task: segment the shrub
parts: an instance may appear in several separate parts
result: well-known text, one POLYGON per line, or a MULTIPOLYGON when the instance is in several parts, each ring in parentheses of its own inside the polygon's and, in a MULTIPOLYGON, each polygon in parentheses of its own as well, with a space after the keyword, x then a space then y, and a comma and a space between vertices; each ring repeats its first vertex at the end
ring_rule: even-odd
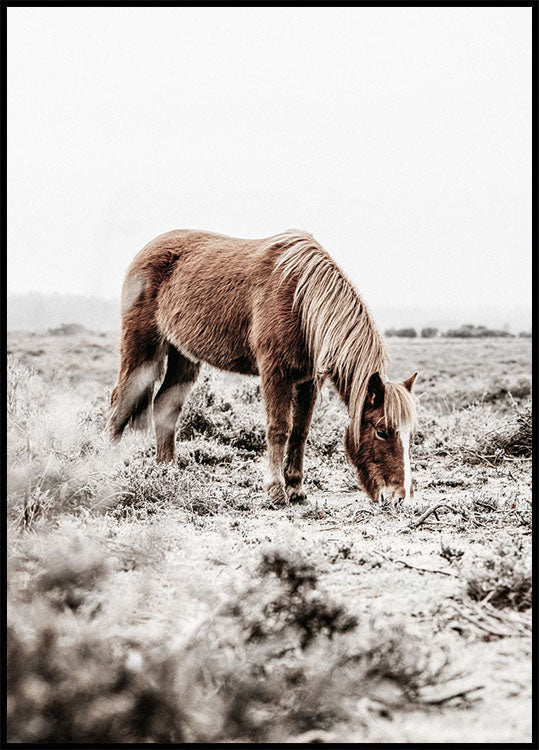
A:
POLYGON ((531 382, 529 378, 521 378, 517 381, 507 381, 506 379, 496 376, 491 379, 482 395, 482 400, 487 403, 506 399, 510 397, 521 400, 531 396, 531 382))
POLYGON ((421 334, 420 334, 422 338, 433 338, 437 336, 438 334, 438 328, 432 327, 425 327, 421 329, 421 334))
POLYGON ((8 712, 8 735, 11 742, 54 743, 72 742, 107 743, 132 741, 179 742, 183 740, 181 707, 177 705, 174 689, 175 665, 170 658, 148 655, 144 647, 119 655, 113 643, 83 636, 79 641, 68 645, 63 643, 60 632, 49 626, 42 626, 29 641, 21 639, 13 627, 8 630, 7 669, 7 686, 10 697, 8 712), (131 654, 137 654, 131 660, 142 659, 145 663, 145 670, 130 665, 131 654))
POLYGON ((504 420, 492 429, 487 429, 475 436, 474 452, 466 455, 466 461, 473 464, 479 462, 483 457, 494 463, 502 461, 506 457, 530 458, 532 454, 532 416, 531 401, 521 407, 512 401, 513 417, 504 420))
POLYGON ((307 453, 308 457, 312 451, 318 457, 323 457, 324 461, 331 460, 342 463, 343 459, 344 433, 349 420, 346 410, 335 390, 329 386, 325 386, 316 404, 312 425, 309 432, 307 444, 307 453))
POLYGON ((82 333, 89 333, 88 329, 82 325, 74 323, 68 324, 62 323, 58 328, 48 329, 48 334, 52 336, 73 336, 78 335, 82 333))
MULTIPOLYGON (((142 453, 125 460, 124 465, 112 480, 115 500, 114 514, 121 516, 135 514, 138 518, 154 514, 165 508, 177 507, 199 515, 215 514, 221 507, 221 493, 215 491, 216 487, 204 481, 193 471, 187 471, 175 465, 156 464, 152 456, 142 453)), ((193 456, 192 466, 196 469, 196 463, 193 456)))
POLYGON ((44 402, 44 384, 33 368, 27 366, 13 355, 8 355, 7 360, 7 410, 10 424, 15 422, 22 426, 26 419, 44 402))
POLYGON ((444 337, 453 338, 473 338, 496 337, 513 337, 513 334, 504 330, 490 329, 483 325, 465 324, 458 328, 448 330, 442 334, 444 337))
POLYGON ((415 329, 410 327, 411 328, 394 329, 396 328, 387 329, 384 334, 388 337, 394 337, 413 338, 417 337, 417 333, 415 329))
POLYGON ((532 601, 532 573, 531 550, 522 540, 515 541, 511 540, 495 549, 490 556, 478 561, 473 572, 469 577, 467 583, 467 593, 473 599, 479 601, 487 599, 492 606, 499 608, 512 608, 520 611, 530 608, 532 601))
POLYGON ((101 548, 96 544, 83 540, 75 535, 70 538, 68 542, 51 551, 47 549, 36 555, 43 571, 35 576, 32 586, 22 591, 21 598, 30 603, 35 595, 47 600, 53 607, 61 611, 67 609, 74 612, 86 605, 92 606, 92 596, 96 588, 108 573, 108 567, 101 548))
MULTIPOLYGON (((306 559, 276 549, 264 553, 251 585, 228 600, 186 639, 156 637, 155 641, 133 635, 127 640, 92 627, 76 607, 71 615, 78 623, 65 634, 65 623, 58 609, 52 609, 47 617, 36 619, 34 629, 18 628, 11 623, 8 635, 8 737, 10 742, 52 743, 179 742, 278 742, 310 729, 326 729, 355 713, 358 699, 368 695, 384 678, 396 686, 403 707, 416 698, 420 688, 439 679, 446 663, 417 637, 392 622, 362 624, 318 589, 318 573, 306 559)), ((32 605, 39 606, 50 587, 31 584, 32 605)), ((15 603, 9 609, 11 619, 17 611, 15 603)), ((96 580, 85 576, 84 586, 96 580)))
POLYGON ((266 445, 264 418, 255 409, 246 408, 244 404, 252 404, 257 397, 256 387, 247 387, 234 393, 236 398, 241 398, 243 402, 238 400, 228 401, 215 391, 215 384, 212 376, 206 373, 199 385, 195 388, 181 412, 179 436, 183 440, 191 440, 201 436, 213 438, 219 442, 255 454, 264 452, 266 445))

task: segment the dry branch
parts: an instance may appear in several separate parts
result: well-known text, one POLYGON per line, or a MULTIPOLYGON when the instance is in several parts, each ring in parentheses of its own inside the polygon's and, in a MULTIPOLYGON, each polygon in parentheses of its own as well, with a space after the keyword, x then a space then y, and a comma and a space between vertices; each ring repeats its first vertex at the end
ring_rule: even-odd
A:
POLYGON ((427 686, 420 690, 419 698, 422 703, 432 705, 439 705, 458 697, 464 697, 471 693, 484 688, 484 685, 475 683, 467 683, 462 680, 455 680, 441 685, 427 686))
POLYGON ((404 560, 396 560, 378 551, 374 550, 374 553, 382 557, 382 558, 395 565, 400 564, 407 568, 408 568, 422 572, 426 572, 430 573, 439 574, 451 577, 458 577, 455 573, 444 570, 438 569, 425 568, 423 567, 414 565, 404 560))
POLYGON ((453 602, 451 606, 457 617, 462 619, 474 626, 481 634, 486 634, 498 637, 516 637, 528 635, 531 631, 531 622, 521 617, 514 612, 504 613, 485 602, 477 604, 466 604, 453 602))
POLYGON ((435 513, 438 509, 442 507, 446 507, 454 513, 458 513, 458 510, 449 504, 445 502, 440 502, 430 507, 428 510, 424 512, 418 520, 412 524, 412 527, 415 528, 419 527, 431 514, 435 513))

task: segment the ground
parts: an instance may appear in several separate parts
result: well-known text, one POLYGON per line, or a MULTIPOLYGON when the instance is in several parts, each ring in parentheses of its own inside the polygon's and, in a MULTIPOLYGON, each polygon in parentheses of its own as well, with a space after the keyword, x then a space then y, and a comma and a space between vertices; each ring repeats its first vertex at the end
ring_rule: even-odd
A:
POLYGON ((388 340, 392 378, 405 378, 418 369, 419 426, 412 450, 415 502, 400 509, 372 504, 360 490, 342 447, 347 412, 328 386, 317 404, 305 461, 309 504, 272 510, 263 496, 264 416, 257 380, 206 370, 182 413, 176 466, 156 466, 152 435, 127 434, 118 448, 110 448, 104 425, 118 364, 118 337, 81 331, 66 335, 11 333, 8 340, 8 568, 9 666, 8 739, 29 742, 200 741, 531 742, 531 342, 526 339, 448 340, 388 340))

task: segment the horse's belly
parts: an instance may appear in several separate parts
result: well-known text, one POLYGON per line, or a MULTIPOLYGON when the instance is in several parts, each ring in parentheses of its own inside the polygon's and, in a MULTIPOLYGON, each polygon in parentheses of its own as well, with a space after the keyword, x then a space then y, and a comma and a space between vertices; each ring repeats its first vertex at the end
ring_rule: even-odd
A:
POLYGON ((241 374, 258 375, 258 367, 255 358, 247 352, 237 351, 231 350, 227 347, 212 348, 207 346, 204 341, 195 341, 189 340, 186 342, 176 336, 174 337, 167 337, 169 340, 181 354, 192 361, 206 363, 216 368, 241 374))
POLYGON ((160 329, 165 338, 184 356, 195 362, 204 362, 219 369, 244 374, 257 375, 258 371, 256 359, 249 345, 249 332, 248 321, 226 321, 216 325, 209 314, 205 315, 203 310, 199 309, 197 315, 177 315, 173 321, 160 318, 160 329))
POLYGON ((258 374, 258 365, 251 346, 252 305, 252 282, 236 254, 225 257, 220 254, 191 253, 176 264, 173 275, 160 291, 157 312, 158 327, 166 339, 191 359, 208 363, 216 368, 244 374, 258 374))

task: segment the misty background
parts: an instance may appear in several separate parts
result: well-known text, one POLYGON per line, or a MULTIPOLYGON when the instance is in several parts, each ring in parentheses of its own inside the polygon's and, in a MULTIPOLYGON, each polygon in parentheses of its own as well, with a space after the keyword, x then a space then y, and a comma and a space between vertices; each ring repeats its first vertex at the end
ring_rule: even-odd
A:
POLYGON ((120 330, 119 297, 124 272, 134 255, 154 236, 174 228, 199 228, 242 237, 266 237, 293 226, 312 232, 351 278, 381 328, 406 325, 448 327, 463 323, 480 323, 517 332, 531 326, 531 8, 9 8, 8 13, 8 328, 42 329, 73 321, 95 329, 120 330))

